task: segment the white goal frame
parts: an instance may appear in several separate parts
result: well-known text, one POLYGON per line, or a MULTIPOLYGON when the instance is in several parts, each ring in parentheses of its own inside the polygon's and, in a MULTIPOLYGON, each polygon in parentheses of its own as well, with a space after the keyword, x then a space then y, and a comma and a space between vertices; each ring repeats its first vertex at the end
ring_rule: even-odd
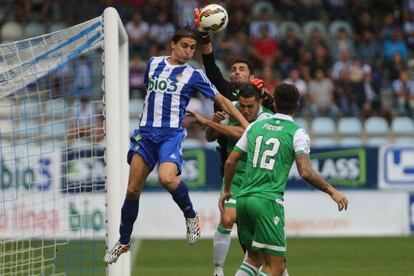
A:
MULTIPOLYGON (((106 143, 106 154, 105 152, 107 174, 106 185, 106 196, 107 206, 106 210, 107 218, 107 246, 112 247, 119 238, 119 229, 122 203, 125 196, 128 178, 128 166, 126 161, 126 157, 129 144, 129 78, 129 72, 128 35, 116 10, 110 7, 105 9, 103 16, 104 26, 104 56, 103 60, 104 64, 104 101, 106 109, 105 119, 106 143)), ((122 255, 116 263, 112 264, 107 267, 107 275, 112 276, 129 276, 131 272, 130 252, 122 255)))

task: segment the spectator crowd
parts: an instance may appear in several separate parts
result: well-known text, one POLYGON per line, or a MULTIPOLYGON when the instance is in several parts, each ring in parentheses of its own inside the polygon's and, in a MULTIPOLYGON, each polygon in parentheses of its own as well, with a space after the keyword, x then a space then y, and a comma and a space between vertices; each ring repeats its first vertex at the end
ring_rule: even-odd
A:
MULTIPOLYGON (((214 2, 223 5, 229 14, 229 24, 224 32, 213 35, 213 44, 218 65, 226 72, 234 59, 241 57, 250 59, 254 64, 257 77, 262 78, 271 92, 281 82, 294 83, 302 96, 299 116, 309 118, 328 116, 335 118, 350 116, 364 120, 372 116, 382 116, 389 122, 396 116, 406 116, 414 118, 414 61, 413 57, 414 43, 414 0, 310 0, 288 1, 223 0, 214 2)), ((175 30, 181 26, 193 25, 193 8, 206 6, 213 1, 199 0, 85 0, 80 1, 46 0, 0 0, 0 25, 12 21, 25 26, 34 22, 42 24, 45 33, 53 29, 53 25, 70 26, 100 15, 107 6, 114 6, 120 14, 130 38, 130 98, 145 98, 143 83, 146 59, 150 56, 168 54, 168 41, 175 30)), ((82 73, 75 85, 79 91, 92 80, 82 73)), ((77 71, 87 71, 87 63, 80 60, 77 71)), ((202 67, 201 58, 199 54, 193 62, 197 66, 202 67)), ((197 101, 204 102, 201 96, 197 101)))

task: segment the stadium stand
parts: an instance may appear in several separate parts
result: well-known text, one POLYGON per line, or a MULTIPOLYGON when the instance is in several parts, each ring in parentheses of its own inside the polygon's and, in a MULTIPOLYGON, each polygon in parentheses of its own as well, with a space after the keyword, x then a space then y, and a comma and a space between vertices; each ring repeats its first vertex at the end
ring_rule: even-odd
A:
POLYGON ((1 28, 1 36, 2 42, 8 42, 22 39, 24 35, 22 25, 17 22, 9 21, 11 22, 6 22, 1 28))
POLYGON ((414 133, 414 124, 412 119, 408 117, 394 117, 391 124, 391 130, 394 134, 399 135, 409 135, 414 133))
POLYGON ((322 36, 325 37, 327 36, 327 32, 326 27, 321 21, 313 20, 315 21, 310 21, 305 23, 303 27, 303 31, 305 35, 309 37, 314 30, 317 29, 318 29, 322 36))
POLYGON ((335 121, 332 118, 328 117, 320 117, 312 120, 310 129, 311 129, 312 134, 318 136, 323 136, 334 135, 336 131, 335 121))
POLYGON ((353 147, 360 146, 364 145, 364 142, 360 137, 356 136, 354 137, 344 137, 340 140, 339 145, 339 146, 346 147, 353 147))
POLYGON ((317 138, 313 140, 311 140, 312 144, 312 146, 316 148, 333 147, 337 146, 337 143, 335 139, 334 138, 326 137, 320 137, 322 138, 317 138))
MULTIPOLYGON (((242 58, 250 58, 250 46, 254 39, 249 32, 252 25, 257 23, 265 9, 270 17, 269 21, 280 33, 276 39, 278 44, 293 45, 289 48, 275 49, 277 57, 272 67, 271 78, 266 83, 278 83, 287 78, 292 68, 297 68, 306 85, 316 78, 314 74, 317 69, 322 69, 325 76, 333 81, 334 89, 334 100, 339 112, 335 120, 311 116, 309 100, 312 92, 305 90, 302 109, 297 123, 309 131, 311 137, 322 137, 330 135, 337 144, 370 143, 368 138, 383 137, 389 142, 399 142, 401 134, 409 140, 414 137, 413 115, 398 107, 397 97, 392 88, 392 83, 399 78, 399 73, 403 70, 408 70, 411 81, 414 76, 414 59, 412 41, 404 26, 411 23, 408 11, 397 5, 389 6, 384 0, 374 4, 367 2, 344 1, 341 5, 296 2, 288 4, 282 1, 239 1, 235 3, 226 0, 225 5, 230 14, 240 14, 244 20, 231 22, 226 32, 212 36, 216 45, 234 45, 230 47, 215 47, 217 63, 223 72, 227 72, 235 54, 227 55, 235 48, 242 32, 246 40, 246 51, 238 52, 246 54, 242 58), (398 54, 391 60, 387 59, 383 52, 385 45, 393 39, 393 34, 403 33, 399 43, 398 54), (341 42, 350 55, 347 61, 336 59, 337 35, 340 30, 345 30, 347 34, 346 41, 341 42), (363 84, 363 68, 370 68, 371 87, 365 96, 360 94, 363 84), (298 43, 290 44, 283 41, 285 32, 290 27, 299 39, 298 43), (338 78, 332 78, 332 71, 339 72, 338 78), (376 9, 382 2, 388 9, 376 9), (350 10, 347 14, 343 13, 343 9, 350 10), (383 110, 390 110, 387 115, 383 110), (320 34, 313 32, 316 28, 320 34), (294 59, 289 58, 293 54, 294 59)), ((109 3, 114 4, 126 25, 132 21, 136 9, 142 10, 142 22, 150 27, 158 22, 152 11, 166 12, 167 16, 166 24, 173 24, 175 28, 179 27, 182 15, 176 12, 182 1, 176 0, 167 2, 156 0, 143 5, 140 1, 88 1, 75 6, 66 5, 60 6, 59 1, 24 1, 20 2, 6 1, 4 7, 0 7, 3 16, 0 21, 1 42, 18 40, 22 38, 59 30, 99 15, 109 3)), ((71 113, 71 107, 76 99, 70 97, 61 102, 50 102, 39 108, 52 109, 52 118, 42 118, 42 120, 56 120, 71 113)), ((149 37, 148 46, 140 49, 131 48, 130 58, 137 54, 144 62, 150 55, 160 55, 168 49, 168 45, 159 45, 149 37)), ((68 71, 77 70, 76 65, 71 63, 70 67, 63 68, 55 75, 62 87, 56 87, 56 94, 75 88, 78 84, 65 82, 64 78, 68 71)), ((130 110, 130 118, 134 121, 138 120, 142 107, 142 101, 131 93, 130 110)), ((255 70, 257 77, 261 77, 263 69, 260 64, 255 70)), ((202 64, 200 56, 196 56, 193 64, 202 64)), ((0 116, 7 116, 7 112, 0 111, 0 116)), ((202 137, 202 135, 189 135, 189 137, 202 137)), ((98 69, 93 74, 99 74, 98 69)), ((131 122, 131 127, 137 125, 131 122)))
POLYGON ((389 126, 387 122, 384 118, 378 117, 369 117, 365 122, 364 126, 364 130, 367 135, 387 135, 389 132, 389 126))
POLYGON ((354 32, 353 31, 351 25, 347 22, 343 20, 335 20, 330 23, 328 28, 330 36, 332 37, 336 37, 337 34, 340 29, 344 29, 349 35, 353 35, 354 32))
POLYGON ((338 133, 342 135, 356 135, 361 134, 362 130, 362 126, 361 121, 359 118, 351 117, 344 117, 339 119, 338 124, 338 133))

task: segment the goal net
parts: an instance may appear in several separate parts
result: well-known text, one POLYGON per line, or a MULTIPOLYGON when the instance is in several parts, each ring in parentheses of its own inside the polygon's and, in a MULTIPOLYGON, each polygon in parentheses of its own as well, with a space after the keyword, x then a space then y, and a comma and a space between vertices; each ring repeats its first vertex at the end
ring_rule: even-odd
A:
POLYGON ((32 38, 0 45, 0 275, 103 275, 107 270, 102 260, 107 242, 112 242, 116 234, 108 230, 119 224, 120 192, 108 201, 105 196, 110 183, 116 179, 119 190, 125 182, 122 152, 126 153, 127 133, 128 115, 120 108, 125 102, 128 92, 121 84, 120 73, 127 74, 127 40, 123 27, 115 10, 110 7, 102 16, 70 28, 32 38), (109 215, 106 205, 114 209, 115 215, 109 215), (106 42, 109 35, 112 46, 106 42), (112 54, 109 61, 107 50, 112 54), (112 141, 113 148, 107 146, 112 141), (116 162, 107 160, 117 158, 116 162), (116 133, 116 137, 107 137, 116 133))

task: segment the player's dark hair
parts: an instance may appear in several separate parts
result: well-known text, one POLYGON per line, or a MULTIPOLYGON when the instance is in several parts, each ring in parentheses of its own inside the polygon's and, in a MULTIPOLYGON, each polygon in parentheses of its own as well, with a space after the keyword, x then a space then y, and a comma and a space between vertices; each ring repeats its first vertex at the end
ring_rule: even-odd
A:
POLYGON ((242 58, 238 58, 234 60, 233 61, 231 65, 232 66, 237 63, 242 63, 246 64, 248 68, 250 73, 249 75, 253 75, 254 73, 254 69, 252 64, 249 60, 242 58))
POLYGON ((255 97, 256 100, 258 100, 261 98, 261 94, 259 90, 255 85, 248 83, 243 83, 239 88, 239 92, 238 96, 240 97, 247 98, 255 97))
POLYGON ((173 35, 171 39, 171 41, 174 41, 174 43, 177 43, 180 39, 185 38, 192 38, 195 40, 197 40, 197 36, 193 28, 187 26, 176 30, 173 35))
POLYGON ((299 106, 299 102, 300 96, 299 92, 296 86, 295 85, 284 83, 282 83, 276 87, 274 93, 274 101, 276 109, 277 112, 285 114, 291 114, 295 113, 295 112, 299 106))

